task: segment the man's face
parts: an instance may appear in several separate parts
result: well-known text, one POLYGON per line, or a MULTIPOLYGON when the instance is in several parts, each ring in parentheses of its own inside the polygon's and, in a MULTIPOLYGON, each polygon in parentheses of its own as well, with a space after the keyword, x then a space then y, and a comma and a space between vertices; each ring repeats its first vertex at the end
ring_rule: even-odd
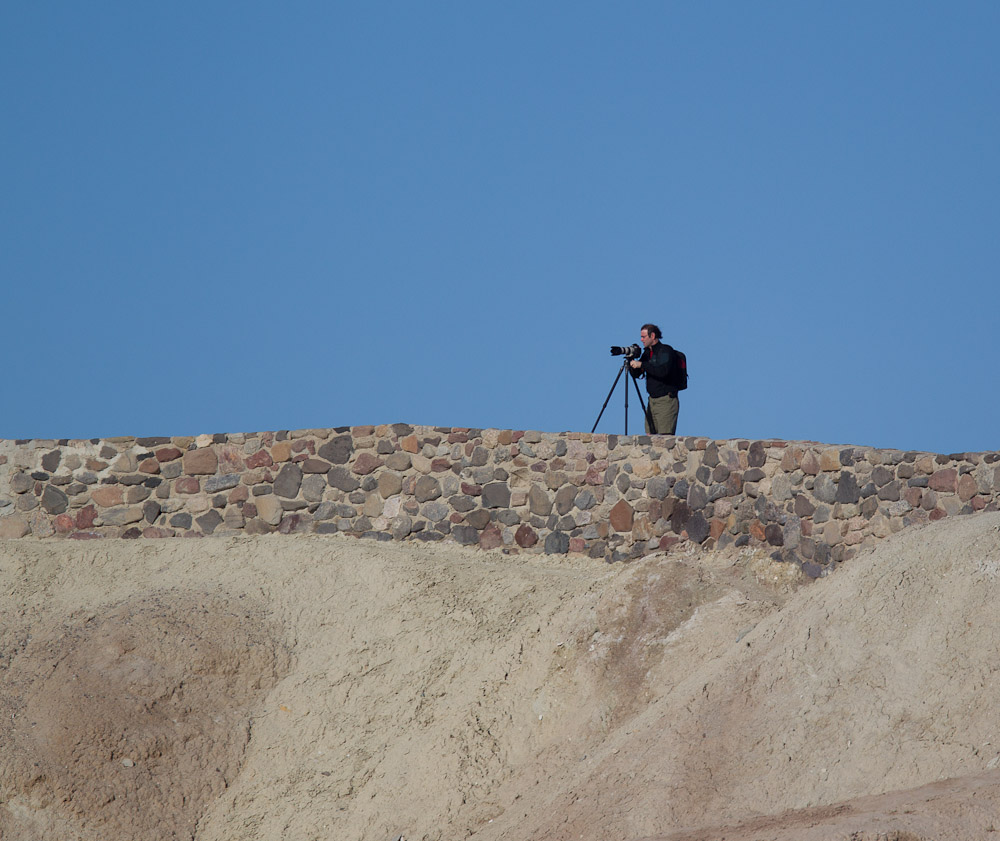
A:
POLYGON ((657 342, 656 341, 655 335, 648 333, 647 329, 642 329, 640 333, 640 339, 644 347, 648 348, 657 342))

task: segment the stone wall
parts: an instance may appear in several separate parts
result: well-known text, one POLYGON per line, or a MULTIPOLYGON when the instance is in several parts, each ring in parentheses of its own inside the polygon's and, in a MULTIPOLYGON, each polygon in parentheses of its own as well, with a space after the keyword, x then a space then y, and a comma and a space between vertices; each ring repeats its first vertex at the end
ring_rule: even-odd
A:
POLYGON ((197 537, 225 533, 344 533, 384 540, 448 541, 521 552, 578 553, 614 561, 631 559, 687 541, 709 546, 759 546, 819 577, 869 544, 909 525, 999 507, 1000 453, 933 454, 803 442, 726 440, 687 437, 436 428, 395 425, 188 437, 0 441, 0 537, 129 538, 197 537))

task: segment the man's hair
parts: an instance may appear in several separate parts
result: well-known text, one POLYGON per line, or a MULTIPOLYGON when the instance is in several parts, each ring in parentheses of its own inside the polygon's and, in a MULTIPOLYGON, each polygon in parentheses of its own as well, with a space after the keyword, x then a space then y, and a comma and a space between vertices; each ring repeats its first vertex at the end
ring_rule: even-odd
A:
POLYGON ((662 333, 659 327, 654 324, 645 324, 641 326, 641 330, 646 330, 648 335, 652 335, 659 341, 662 337, 662 333))

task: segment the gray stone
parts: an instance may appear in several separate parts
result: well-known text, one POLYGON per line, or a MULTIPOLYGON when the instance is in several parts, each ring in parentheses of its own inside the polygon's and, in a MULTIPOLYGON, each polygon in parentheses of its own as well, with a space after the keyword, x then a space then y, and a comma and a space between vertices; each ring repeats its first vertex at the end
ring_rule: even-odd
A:
POLYGON ((465 525, 457 525, 452 530, 452 535, 459 544, 466 545, 473 545, 478 544, 479 538, 479 532, 474 527, 465 525))
POLYGON ((650 498, 659 499, 663 499, 669 494, 671 483, 665 478, 661 476, 656 476, 647 480, 646 487, 647 494, 650 498))
POLYGON ((233 488, 240 484, 241 478, 241 474, 230 474, 210 477, 203 482, 203 490, 209 494, 233 488))
POLYGON ((203 515, 197 518, 196 522, 204 533, 209 535, 213 533, 217 527, 223 523, 223 517, 216 509, 212 509, 203 515))
POLYGON ((439 501, 431 501, 422 506, 421 513, 428 521, 436 523, 441 521, 448 517, 450 510, 449 506, 443 502, 439 501))
POLYGON ((421 503, 430 501, 439 498, 442 492, 439 481, 430 475, 422 475, 416 482, 414 490, 414 496, 417 501, 421 503))
POLYGON ((50 485, 46 485, 41 497, 41 506, 47 513, 57 515, 65 512, 68 506, 69 502, 67 495, 62 491, 50 485))
POLYGON ((710 532, 710 526, 706 519, 700 511, 695 511, 687 521, 685 526, 689 539, 700 544, 706 540, 710 532))
POLYGON ((476 503, 473 497, 462 494, 458 494, 449 498, 449 502, 454 510, 460 513, 464 513, 472 510, 476 507, 476 503))
POLYGON ((507 509, 499 512, 497 519, 501 524, 508 526, 520 525, 521 519, 520 514, 512 509, 507 509))
POLYGON ((19 472, 12 475, 10 479, 10 489, 12 493, 19 494, 24 493, 32 489, 34 485, 34 481, 29 474, 19 472))
POLYGON ((706 506, 708 502, 708 494, 706 489, 702 484, 693 483, 690 487, 687 499, 688 504, 691 509, 697 511, 703 510, 706 506))
POLYGON ((532 484, 528 492, 529 513, 544 517, 549 515, 552 509, 553 503, 545 489, 536 484, 532 484))
POLYGON ((593 493, 590 489, 583 489, 576 494, 574 501, 575 507, 583 511, 593 508, 596 503, 596 499, 593 493))
POLYGON ((482 501, 483 508, 505 508, 509 507, 511 499, 511 494, 510 489, 506 483, 500 482, 493 482, 483 486, 482 501))
POLYGON ((566 484, 559 488, 555 497, 555 506, 556 512, 560 515, 566 515, 571 511, 574 505, 577 492, 576 486, 570 484, 566 484))
POLYGON ((347 468, 339 467, 335 467, 328 472, 327 477, 327 482, 332 487, 348 493, 355 491, 360 487, 360 483, 347 468))
POLYGON ((315 520, 327 520, 332 519, 335 515, 336 504, 331 501, 324 501, 319 504, 313 514, 315 520))
POLYGON ((385 461, 385 467, 389 470, 401 472, 408 470, 411 466, 411 458, 408 453, 400 451, 401 452, 395 452, 388 456, 385 461))
POLYGON ((771 498, 776 502, 786 501, 792 498, 792 475, 784 473, 778 473, 773 477, 772 482, 771 498))
POLYGON ((285 463, 275 478, 273 486, 275 495, 289 499, 294 498, 298 495, 303 476, 303 472, 297 463, 285 463))
POLYGON ((837 488, 831 477, 825 473, 821 473, 815 478, 813 489, 813 494, 819 501, 830 504, 836 501, 837 492, 837 488))
POLYGON ((335 438, 319 447, 317 454, 322 458, 333 464, 345 464, 349 461, 354 449, 353 440, 350 435, 342 435, 335 438))
POLYGON ((546 537, 544 543, 544 552, 547 554, 566 554, 569 550, 569 536, 563 532, 557 531, 552 531, 546 537))
POLYGON ((316 503, 322 501, 327 484, 326 476, 311 474, 303 478, 301 489, 302 496, 306 501, 316 503))
POLYGON ((901 483, 899 480, 895 480, 880 488, 877 495, 879 499, 886 501, 898 501, 900 498, 900 487, 901 483))
POLYGON ((840 480, 837 484, 837 489, 835 501, 841 503, 856 503, 860 501, 861 496, 856 477, 853 473, 842 471, 840 476, 840 480))

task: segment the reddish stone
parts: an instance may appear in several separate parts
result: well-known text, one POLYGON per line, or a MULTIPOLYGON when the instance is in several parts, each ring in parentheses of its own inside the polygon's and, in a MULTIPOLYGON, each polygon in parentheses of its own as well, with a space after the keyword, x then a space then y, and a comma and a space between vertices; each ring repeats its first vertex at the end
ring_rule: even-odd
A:
POLYGON ((465 443, 470 440, 466 431, 460 431, 454 430, 448 435, 447 439, 448 443, 452 444, 457 443, 465 443))
POLYGON ((99 473, 109 466, 108 462, 90 458, 86 462, 86 468, 91 471, 99 473))
POLYGON ((188 476, 189 477, 182 477, 177 479, 174 485, 174 490, 180 494, 194 494, 200 492, 200 480, 196 478, 188 476))
POLYGON ((932 474, 929 480, 928 485, 933 491, 955 492, 957 487, 958 474, 956 469, 952 468, 939 470, 932 474))
POLYGON ((813 522, 807 519, 803 519, 800 523, 800 531, 803 536, 811 536, 813 532, 813 522))
POLYGON ((315 446, 315 442, 311 439, 297 439, 292 445, 292 451, 298 453, 307 452, 314 456, 316 451, 315 446))
POLYGON ((157 527, 150 526, 142 530, 142 536, 148 538, 165 538, 173 536, 173 531, 157 527))
POLYGON ((432 472, 444 472, 450 469, 451 463, 449 459, 445 458, 434 458, 431 463, 431 468, 432 472))
POLYGON ((801 464, 801 468, 804 473, 808 475, 817 475, 820 471, 820 463, 816 453, 812 450, 808 450, 802 455, 801 464))
POLYGON ((542 473, 546 471, 547 466, 545 462, 536 462, 531 465, 530 469, 535 472, 542 473))
POLYGON ((73 531, 77 527, 73 517, 64 513, 57 516, 54 521, 54 525, 55 531, 62 534, 66 534, 73 531))
POLYGON ((230 445, 224 445, 217 448, 218 464, 218 471, 222 474, 228 475, 242 472, 246 466, 240 450, 236 446, 230 445))
POLYGON ((123 501, 123 496, 121 486, 115 485, 105 485, 97 488, 91 492, 91 499, 99 506, 107 508, 121 505, 123 501))
POLYGON ((665 551, 679 542, 678 536, 672 535, 664 535, 659 542, 659 549, 665 551))
POLYGON ((534 529, 525 523, 516 530, 514 538, 517 545, 523 548, 529 548, 535 545, 538 541, 538 536, 534 529))
POLYGON ((726 524, 724 520, 713 518, 710 522, 710 537, 714 540, 718 540, 725 530, 726 524))
POLYGON ((929 519, 933 521, 941 520, 947 516, 947 512, 940 508, 935 508, 929 515, 929 519))
POLYGON ((187 451, 183 457, 183 471, 189 475, 210 475, 215 474, 218 468, 218 458, 214 449, 208 447, 187 451))
POLYGON ((103 535, 99 533, 90 531, 78 531, 69 535, 70 539, 83 540, 101 539, 103 535))
POLYGON ((230 504, 234 504, 248 500, 249 496, 249 488, 245 485, 238 485, 237 487, 233 488, 228 497, 228 501, 230 504))
POLYGON ((586 484, 597 486, 603 484, 606 471, 606 468, 599 468, 596 466, 591 466, 587 471, 585 479, 586 484))
POLYGON ((463 482, 461 485, 461 489, 463 494, 471 496, 480 496, 482 493, 482 486, 478 484, 472 484, 463 482))
POLYGON ((573 553, 583 553, 586 549, 586 542, 584 538, 578 537, 570 538, 569 547, 569 551, 573 553))
POLYGON ((262 467, 268 467, 273 465, 274 463, 269 453, 266 450, 262 449, 246 459, 246 466, 250 469, 256 469, 262 467))
POLYGON ((155 458, 147 458, 139 463, 138 468, 139 472, 147 474, 151 474, 155 475, 160 473, 160 462, 155 458))
POLYGON ((502 534, 499 528, 495 523, 492 523, 481 532, 479 543, 480 548, 486 550, 499 548, 503 543, 502 534))
POLYGON ((970 501, 972 508, 977 511, 981 511, 986 507, 988 503, 987 499, 982 496, 974 496, 970 501))
POLYGON ((310 457, 305 459, 302 465, 303 472, 307 474, 314 474, 327 473, 331 469, 332 465, 324 460, 317 458, 310 457))
POLYGON ((912 508, 919 508, 921 499, 923 492, 921 488, 915 487, 908 487, 904 493, 904 499, 909 503, 912 508))
POLYGON ((249 520, 257 517, 258 513, 256 503, 246 502, 242 508, 242 513, 245 519, 249 520))
POLYGON ((622 499, 611 510, 609 518, 612 528, 619 533, 631 531, 634 521, 634 511, 631 506, 626 500, 622 499))
POLYGON ((765 527, 759 520, 755 520, 750 523, 750 535, 757 540, 761 541, 765 541, 765 527))
POLYGON ((959 479, 957 487, 959 497, 962 502, 967 502, 973 498, 978 492, 977 484, 974 478, 971 474, 965 474, 959 479))
POLYGON ((183 453, 181 450, 175 447, 166 447, 155 451, 156 460, 161 463, 170 462, 182 457, 183 453))
POLYGON ((283 517, 278 528, 279 533, 286 535, 293 533, 297 528, 301 520, 301 516, 298 514, 294 514, 283 517))
POLYGON ((525 431, 521 430, 512 430, 506 435, 502 431, 498 437, 498 442, 503 445, 506 445, 519 442, 525 436, 525 431), (508 438, 505 442, 504 438, 508 438))
POLYGON ((463 515, 459 513, 455 512, 450 515, 449 520, 452 524, 458 524, 463 523, 465 519, 463 515))
POLYGON ((81 530, 87 530, 93 527, 97 515, 97 511, 95 505, 88 505, 78 511, 75 520, 77 528, 81 530))
POLYGON ((352 472, 361 475, 368 475, 382 465, 382 461, 370 453, 361 453, 357 458, 352 468, 352 472))
POLYGON ((416 435, 410 435, 403 438, 399 441, 400 448, 404 451, 412 454, 418 453, 420 448, 416 435))

